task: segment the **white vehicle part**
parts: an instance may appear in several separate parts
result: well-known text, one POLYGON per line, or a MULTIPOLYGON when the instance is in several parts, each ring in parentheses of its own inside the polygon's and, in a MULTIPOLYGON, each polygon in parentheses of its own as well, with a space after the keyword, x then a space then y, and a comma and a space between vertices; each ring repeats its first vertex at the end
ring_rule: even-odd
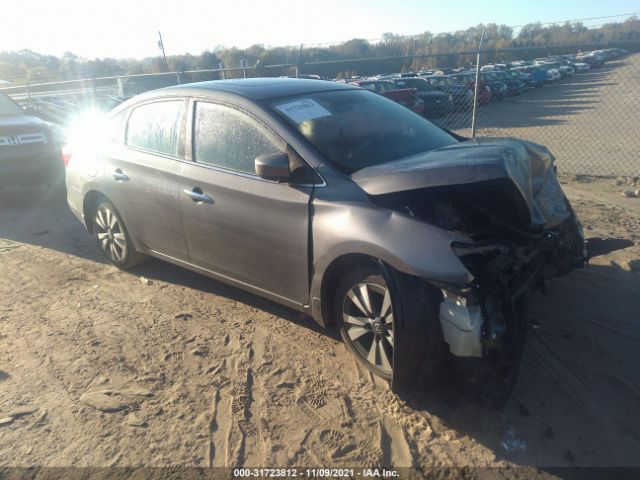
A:
POLYGON ((467 307, 454 298, 446 297, 440 304, 439 316, 445 341, 449 346, 451 353, 459 357, 482 357, 481 333, 482 319, 481 307, 479 305, 467 307))

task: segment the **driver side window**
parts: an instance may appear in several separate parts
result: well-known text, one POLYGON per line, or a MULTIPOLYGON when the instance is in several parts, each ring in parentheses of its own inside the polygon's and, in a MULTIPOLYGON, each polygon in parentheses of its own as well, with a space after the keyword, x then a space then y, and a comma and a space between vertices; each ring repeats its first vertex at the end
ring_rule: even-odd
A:
POLYGON ((245 114, 232 108, 226 106, 202 102, 196 102, 195 114, 193 159, 197 162, 211 165, 250 174, 255 174, 255 158, 260 155, 281 152, 285 149, 284 145, 262 127, 257 121, 245 114))

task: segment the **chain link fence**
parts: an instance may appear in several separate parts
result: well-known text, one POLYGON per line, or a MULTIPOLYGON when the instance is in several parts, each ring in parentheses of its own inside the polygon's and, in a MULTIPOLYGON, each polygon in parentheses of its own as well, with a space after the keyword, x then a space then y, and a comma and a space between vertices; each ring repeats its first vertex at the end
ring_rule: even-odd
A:
MULTIPOLYGON (((638 132, 640 101, 640 48, 640 42, 622 42, 615 45, 568 45, 551 47, 513 48, 481 52, 476 124, 478 137, 507 136, 522 138, 547 146, 556 157, 559 170, 566 173, 600 176, 640 176, 640 136, 638 132)), ((218 79, 264 76, 288 76, 311 77, 320 65, 325 72, 329 69, 339 81, 363 81, 369 79, 394 83, 394 89, 413 89, 423 104, 423 114, 431 121, 465 137, 471 136, 476 52, 448 53, 322 61, 261 66, 258 70, 248 67, 80 79, 61 82, 32 81, 17 85, 0 86, 0 90, 24 105, 30 111, 50 121, 64 123, 75 113, 92 105, 108 110, 125 99, 146 91, 173 85, 218 79)))

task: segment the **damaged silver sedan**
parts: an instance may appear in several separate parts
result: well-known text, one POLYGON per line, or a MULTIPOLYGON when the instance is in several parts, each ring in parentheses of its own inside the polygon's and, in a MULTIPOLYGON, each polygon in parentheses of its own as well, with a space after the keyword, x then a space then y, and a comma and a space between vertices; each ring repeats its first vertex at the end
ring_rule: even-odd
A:
POLYGON ((447 359, 464 363, 464 369, 489 377, 497 403, 503 402, 513 385, 521 357, 526 321, 526 299, 529 292, 585 263, 585 241, 578 221, 557 180, 552 156, 544 147, 512 139, 466 140, 443 130, 397 103, 352 85, 292 79, 248 79, 184 85, 151 92, 129 100, 111 113, 107 139, 97 148, 68 148, 67 185, 69 206, 92 234, 110 261, 121 268, 133 267, 147 256, 157 257, 250 291, 308 314, 324 326, 337 326, 349 350, 373 373, 392 380, 394 388, 411 388, 442 370, 447 359))

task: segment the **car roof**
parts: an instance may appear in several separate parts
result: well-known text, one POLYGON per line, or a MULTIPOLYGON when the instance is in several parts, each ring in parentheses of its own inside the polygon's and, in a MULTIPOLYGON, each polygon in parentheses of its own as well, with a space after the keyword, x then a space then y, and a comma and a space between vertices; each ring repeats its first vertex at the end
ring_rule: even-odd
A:
POLYGON ((385 79, 377 79, 373 80, 361 80, 352 82, 352 84, 358 85, 379 84, 393 84, 395 79, 391 80, 385 79))
POLYGON ((247 79, 218 80, 186 84, 168 87, 142 94, 146 97, 180 95, 193 96, 202 95, 207 96, 214 92, 221 92, 240 96, 255 101, 259 101, 282 97, 301 95, 326 91, 345 90, 357 89, 354 85, 343 84, 335 82, 312 79, 274 78, 249 78, 247 79))

